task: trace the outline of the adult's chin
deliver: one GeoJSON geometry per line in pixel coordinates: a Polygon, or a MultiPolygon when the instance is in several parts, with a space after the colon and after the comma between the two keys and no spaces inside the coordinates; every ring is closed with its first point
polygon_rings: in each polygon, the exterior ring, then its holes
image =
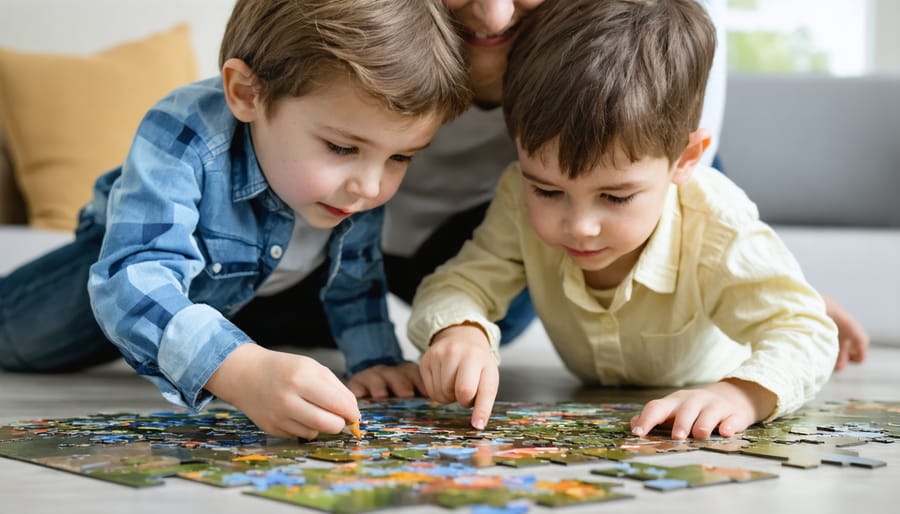
{"type": "Polygon", "coordinates": [[[498,55],[472,55],[469,67],[471,85],[474,89],[476,100],[486,102],[494,102],[499,103],[502,98],[502,82],[507,63],[506,53],[498,55]]]}

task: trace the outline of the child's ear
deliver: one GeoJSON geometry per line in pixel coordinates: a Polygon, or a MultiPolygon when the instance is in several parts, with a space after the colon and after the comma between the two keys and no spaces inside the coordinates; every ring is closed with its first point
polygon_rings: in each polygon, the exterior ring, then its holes
{"type": "Polygon", "coordinates": [[[700,128],[690,133],[688,143],[675,165],[672,180],[673,184],[682,184],[689,178],[692,172],[700,160],[705,150],[707,149],[711,142],[710,132],[704,128],[700,128]]]}
{"type": "Polygon", "coordinates": [[[235,58],[229,58],[223,65],[221,72],[226,100],[229,107],[235,117],[242,122],[248,123],[256,120],[262,111],[262,107],[256,85],[255,76],[250,68],[243,60],[235,58]]]}

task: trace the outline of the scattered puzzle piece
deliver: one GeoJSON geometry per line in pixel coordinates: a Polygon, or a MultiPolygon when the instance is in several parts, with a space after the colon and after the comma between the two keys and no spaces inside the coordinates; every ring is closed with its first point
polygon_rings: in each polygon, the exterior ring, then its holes
{"type": "Polygon", "coordinates": [[[619,463],[611,466],[591,470],[591,474],[619,477],[631,478],[645,481],[645,487],[662,491],[693,487],[697,487],[736,482],[744,482],[763,479],[776,478],[775,474],[738,468],[729,468],[700,465],[690,465],[670,467],[635,462],[631,463],[619,463]]]}

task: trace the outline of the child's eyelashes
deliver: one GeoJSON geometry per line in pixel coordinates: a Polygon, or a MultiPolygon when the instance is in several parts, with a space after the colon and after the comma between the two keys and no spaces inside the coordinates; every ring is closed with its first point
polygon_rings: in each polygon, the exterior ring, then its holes
{"type": "Polygon", "coordinates": [[[357,153],[358,149],[354,147],[346,147],[340,146],[329,141],[325,141],[326,144],[329,150],[334,153],[341,156],[350,155],[357,153]]]}
{"type": "MultiPolygon", "coordinates": [[[[346,147],[338,145],[329,141],[325,140],[325,143],[329,151],[339,156],[347,156],[359,154],[360,152],[359,148],[355,147],[346,147]]],[[[393,161],[406,165],[411,161],[412,157],[411,155],[395,154],[388,157],[393,161]]]]}
{"type": "Polygon", "coordinates": [[[548,190],[532,185],[532,190],[534,194],[540,197],[547,198],[553,198],[559,196],[561,193],[561,191],[555,190],[548,190]]]}
{"type": "Polygon", "coordinates": [[[407,164],[412,160],[412,156],[410,155],[396,154],[390,157],[391,159],[395,161],[403,164],[407,164]]]}
{"type": "MultiPolygon", "coordinates": [[[[632,194],[625,196],[617,196],[606,193],[603,193],[598,196],[603,200],[618,205],[626,204],[634,199],[636,195],[632,194]]],[[[530,186],[534,195],[543,198],[559,198],[564,194],[563,191],[557,190],[547,190],[534,185],[530,186]]]]}
{"type": "Polygon", "coordinates": [[[629,202],[634,199],[635,195],[633,194],[626,196],[616,196],[608,194],[603,194],[602,197],[608,201],[615,204],[624,204],[629,202]]]}

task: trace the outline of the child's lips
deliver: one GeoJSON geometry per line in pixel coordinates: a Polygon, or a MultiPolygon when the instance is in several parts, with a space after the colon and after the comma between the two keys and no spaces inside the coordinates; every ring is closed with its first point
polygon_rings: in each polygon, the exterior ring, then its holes
{"type": "Polygon", "coordinates": [[[572,257],[581,258],[593,257],[602,254],[607,249],[591,250],[581,250],[573,248],[566,246],[565,249],[572,257]]]}
{"type": "Polygon", "coordinates": [[[344,218],[348,217],[353,214],[353,212],[335,207],[321,202],[318,204],[331,215],[340,218],[344,218]]]}

